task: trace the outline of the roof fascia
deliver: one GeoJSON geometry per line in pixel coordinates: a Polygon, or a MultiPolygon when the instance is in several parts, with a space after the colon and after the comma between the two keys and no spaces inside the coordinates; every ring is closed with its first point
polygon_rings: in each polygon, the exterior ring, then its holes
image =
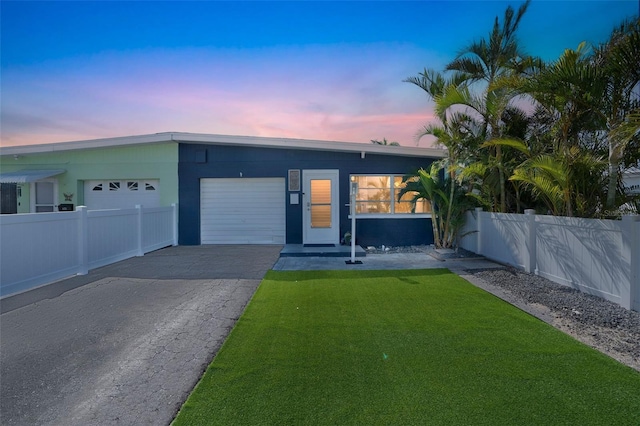
{"type": "Polygon", "coordinates": [[[355,152],[359,153],[404,156],[436,158],[442,158],[446,157],[446,151],[439,149],[382,145],[348,142],[298,139],[265,137],[185,133],[173,133],[173,140],[178,142],[185,143],[214,144],[259,147],[287,149],[293,148],[310,150],[344,152],[355,152]]]}
{"type": "Polygon", "coordinates": [[[159,133],[155,134],[133,136],[85,140],[44,144],[3,147],[0,147],[0,156],[11,155],[21,155],[76,150],[102,148],[166,142],[171,142],[171,133],[159,133]]]}
{"type": "Polygon", "coordinates": [[[111,147],[168,142],[209,144],[243,146],[288,149],[292,148],[323,151],[346,152],[355,152],[369,154],[422,157],[431,158],[442,158],[446,157],[446,151],[441,149],[382,145],[347,142],[265,137],[205,134],[174,132],[166,132],[153,134],[56,143],[7,147],[0,147],[0,155],[19,155],[111,147]]]}

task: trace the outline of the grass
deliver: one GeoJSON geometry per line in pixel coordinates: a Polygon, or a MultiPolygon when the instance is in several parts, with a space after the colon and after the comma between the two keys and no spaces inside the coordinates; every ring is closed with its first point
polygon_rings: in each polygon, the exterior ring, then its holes
{"type": "Polygon", "coordinates": [[[470,284],[447,270],[410,270],[401,271],[269,271],[247,309],[175,420],[175,425],[425,425],[640,425],[640,374],[470,284]]]}

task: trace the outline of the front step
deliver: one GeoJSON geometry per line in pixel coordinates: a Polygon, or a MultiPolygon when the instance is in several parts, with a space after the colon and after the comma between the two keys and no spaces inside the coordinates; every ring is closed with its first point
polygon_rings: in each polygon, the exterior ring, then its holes
{"type": "MultiPolygon", "coordinates": [[[[351,246],[333,245],[320,245],[286,244],[280,253],[280,257],[351,257],[351,246]]],[[[356,245],[355,252],[356,257],[365,257],[367,252],[360,246],[356,245]]]]}

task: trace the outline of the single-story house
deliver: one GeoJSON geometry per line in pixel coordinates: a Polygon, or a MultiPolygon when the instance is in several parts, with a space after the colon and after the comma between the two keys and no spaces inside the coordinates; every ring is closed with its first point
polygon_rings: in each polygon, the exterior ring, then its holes
{"type": "Polygon", "coordinates": [[[627,194],[632,196],[636,195],[640,195],[640,168],[636,167],[630,167],[624,171],[622,175],[623,183],[625,190],[627,194]]]}
{"type": "Polygon", "coordinates": [[[351,226],[349,207],[351,182],[358,183],[356,209],[357,226],[356,239],[360,245],[398,245],[427,244],[433,242],[429,203],[419,203],[413,212],[409,195],[398,202],[397,197],[404,175],[430,166],[431,162],[444,157],[444,152],[438,149],[324,141],[169,132],[148,135],[37,145],[0,148],[0,189],[2,213],[31,213],[62,210],[85,204],[90,209],[130,208],[137,204],[152,207],[178,203],[179,219],[179,245],[213,244],[338,244],[351,226]]]}
{"type": "Polygon", "coordinates": [[[128,137],[0,148],[0,180],[2,200],[2,213],[28,213],[49,212],[84,205],[91,209],[133,208],[137,203],[149,207],[162,206],[177,202],[178,179],[177,168],[179,147],[164,136],[148,135],[128,137]]]}

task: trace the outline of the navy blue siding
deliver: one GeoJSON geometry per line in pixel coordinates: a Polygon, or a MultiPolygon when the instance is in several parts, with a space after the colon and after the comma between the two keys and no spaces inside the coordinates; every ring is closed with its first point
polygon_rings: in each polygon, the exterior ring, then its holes
{"type": "MultiPolygon", "coordinates": [[[[433,243],[433,232],[431,219],[423,218],[419,219],[356,219],[356,243],[364,247],[371,246],[399,246],[429,244],[433,243]]],[[[350,220],[348,220],[348,229],[350,232],[350,220]]]]}
{"type": "MultiPolygon", "coordinates": [[[[349,174],[403,174],[412,172],[421,167],[427,168],[432,160],[423,158],[384,155],[367,153],[363,160],[359,152],[353,153],[292,149],[193,144],[179,144],[179,245],[200,245],[200,178],[240,178],[259,178],[274,177],[287,178],[288,169],[338,169],[340,174],[340,215],[341,235],[351,229],[348,217],[349,179],[349,174]]],[[[363,219],[358,221],[357,235],[359,245],[398,245],[429,244],[433,242],[430,219],[390,219],[363,219]]],[[[295,205],[289,204],[289,194],[287,190],[286,203],[286,243],[293,244],[302,244],[302,203],[295,205]]]]}

